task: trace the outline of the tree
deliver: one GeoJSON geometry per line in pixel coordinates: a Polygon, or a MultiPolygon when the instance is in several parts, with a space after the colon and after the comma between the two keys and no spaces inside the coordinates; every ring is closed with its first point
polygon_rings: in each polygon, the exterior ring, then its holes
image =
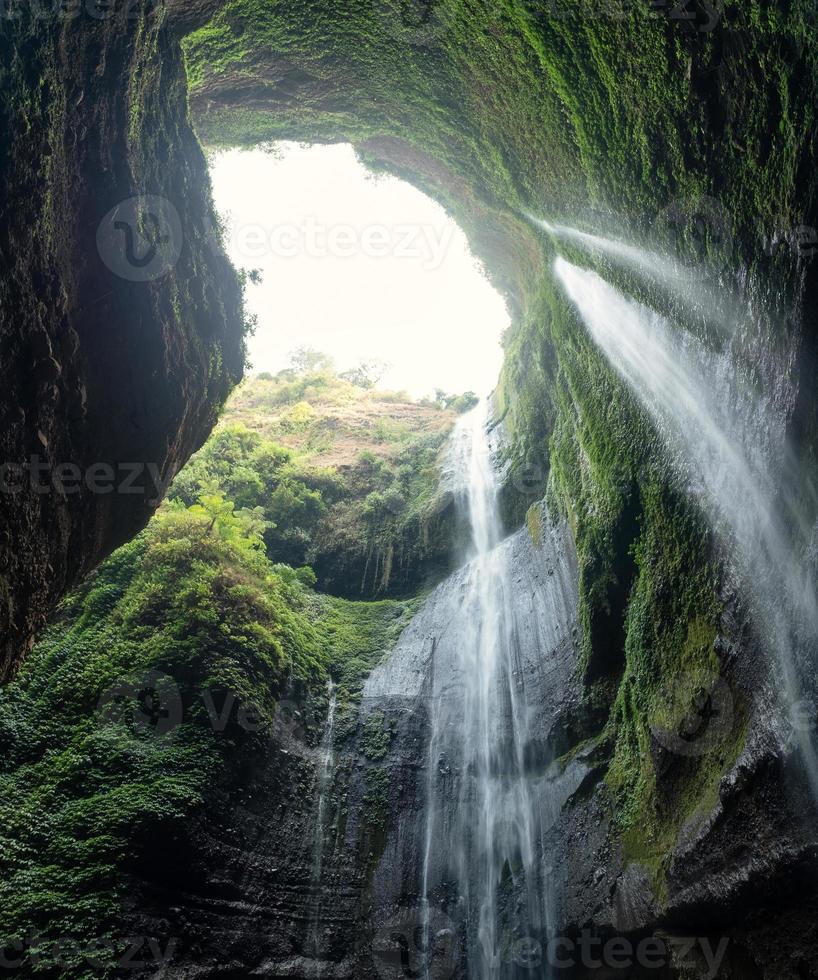
{"type": "Polygon", "coordinates": [[[340,377],[361,388],[370,389],[376,387],[390,366],[387,362],[377,359],[361,361],[354,367],[340,374],[340,377]]]}
{"type": "Polygon", "coordinates": [[[448,409],[452,409],[460,413],[464,413],[476,405],[480,400],[479,396],[471,390],[459,395],[446,393],[443,389],[435,388],[434,402],[439,406],[448,409]]]}
{"type": "Polygon", "coordinates": [[[324,372],[332,372],[334,368],[333,362],[330,356],[311,347],[302,346],[290,351],[289,356],[291,365],[298,375],[306,375],[324,372]]]}

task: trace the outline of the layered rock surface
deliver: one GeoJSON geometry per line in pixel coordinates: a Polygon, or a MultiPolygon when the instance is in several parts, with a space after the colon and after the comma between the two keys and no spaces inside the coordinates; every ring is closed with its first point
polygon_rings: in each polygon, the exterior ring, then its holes
{"type": "Polygon", "coordinates": [[[5,267],[0,289],[3,391],[0,395],[0,455],[4,463],[0,527],[0,679],[8,679],[53,605],[81,576],[145,525],[174,474],[210,433],[218,408],[243,371],[243,323],[240,286],[224,255],[213,223],[205,161],[188,119],[182,54],[159,5],[109,5],[104,14],[49,14],[36,5],[22,5],[3,18],[1,31],[0,164],[4,175],[0,204],[0,249],[5,267]]]}

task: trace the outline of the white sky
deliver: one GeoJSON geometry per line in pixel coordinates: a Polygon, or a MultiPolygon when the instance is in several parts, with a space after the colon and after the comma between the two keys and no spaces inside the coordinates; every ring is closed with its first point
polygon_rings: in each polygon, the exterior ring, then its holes
{"type": "Polygon", "coordinates": [[[380,385],[423,396],[438,387],[450,392],[474,391],[486,395],[496,383],[501,361],[500,337],[509,320],[505,304],[483,275],[470,252],[465,237],[440,206],[406,183],[391,177],[373,177],[359,164],[350,145],[305,146],[282,142],[275,152],[230,150],[214,157],[211,168],[216,206],[228,223],[228,251],[236,267],[261,269],[262,284],[248,284],[248,304],[260,323],[250,345],[252,371],[276,371],[288,365],[288,352],[299,345],[313,347],[331,355],[341,371],[364,359],[380,359],[392,365],[380,385]]]}

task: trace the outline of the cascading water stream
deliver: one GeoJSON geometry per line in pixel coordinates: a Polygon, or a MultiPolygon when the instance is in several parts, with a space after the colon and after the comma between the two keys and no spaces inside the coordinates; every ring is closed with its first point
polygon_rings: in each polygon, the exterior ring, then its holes
{"type": "Polygon", "coordinates": [[[527,214],[531,222],[553,237],[579,246],[587,252],[601,255],[620,267],[629,271],[656,288],[691,316],[715,327],[723,334],[731,337],[746,321],[745,311],[731,299],[723,285],[715,286],[710,280],[702,266],[687,264],[654,251],[634,245],[628,242],[580,230],[566,225],[554,224],[527,214]]]}
{"type": "MultiPolygon", "coordinates": [[[[315,894],[315,905],[310,932],[311,944],[317,965],[320,956],[320,941],[319,932],[321,921],[321,900],[323,869],[325,848],[325,829],[328,794],[331,787],[334,763],[334,733],[337,703],[336,685],[330,680],[327,687],[328,693],[328,702],[327,717],[320,747],[320,754],[316,778],[317,798],[311,881],[315,894]]],[[[316,977],[320,974],[316,965],[316,977]]]]}
{"type": "Polygon", "coordinates": [[[485,980],[516,976],[509,948],[514,936],[541,936],[548,927],[547,881],[541,849],[542,798],[538,797],[527,772],[527,751],[532,742],[524,673],[516,661],[516,632],[519,627],[509,598],[513,584],[498,506],[498,485],[488,442],[485,405],[460,421],[452,442],[452,465],[465,484],[460,495],[471,538],[471,555],[460,596],[458,685],[432,684],[424,860],[421,887],[428,929],[433,896],[464,922],[469,976],[485,980]]]}
{"type": "Polygon", "coordinates": [[[814,740],[814,705],[810,699],[809,724],[803,724],[802,704],[810,689],[818,646],[818,608],[813,570],[793,535],[780,511],[778,485],[768,449],[770,444],[784,445],[783,422],[776,430],[774,406],[739,390],[727,355],[713,355],[689,336],[677,336],[665,318],[625,297],[598,275],[557,258],[554,272],[600,349],[650,413],[675,456],[675,462],[701,503],[715,529],[729,540],[739,565],[741,577],[753,600],[756,626],[777,662],[788,716],[781,729],[797,744],[813,794],[818,801],[818,757],[814,740]]]}

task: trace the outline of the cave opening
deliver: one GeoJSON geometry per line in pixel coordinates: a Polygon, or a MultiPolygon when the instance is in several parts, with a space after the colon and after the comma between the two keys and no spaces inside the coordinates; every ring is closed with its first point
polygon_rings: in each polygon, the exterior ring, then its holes
{"type": "Polygon", "coordinates": [[[216,207],[221,215],[228,254],[236,267],[247,272],[246,303],[257,327],[248,342],[250,371],[270,373],[286,368],[291,351],[304,347],[326,354],[342,374],[378,382],[383,387],[424,398],[438,391],[487,395],[498,381],[502,334],[509,324],[507,308],[471,252],[463,232],[441,206],[402,179],[367,169],[349,144],[302,145],[284,141],[247,150],[235,149],[212,153],[210,169],[216,207]]]}

